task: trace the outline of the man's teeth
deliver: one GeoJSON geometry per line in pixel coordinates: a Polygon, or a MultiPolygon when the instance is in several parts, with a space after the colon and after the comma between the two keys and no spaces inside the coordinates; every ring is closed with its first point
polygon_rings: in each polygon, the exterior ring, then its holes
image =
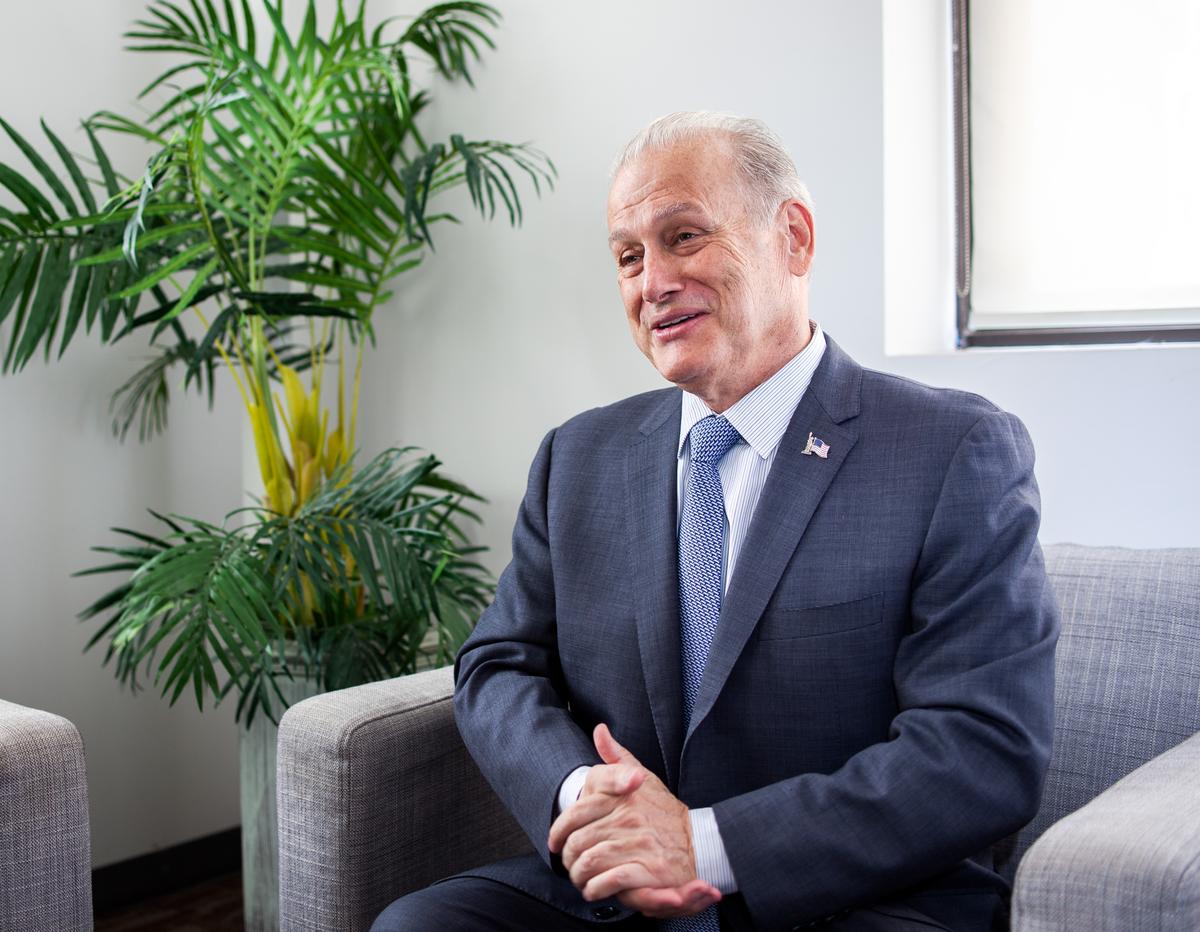
{"type": "Polygon", "coordinates": [[[687,320],[692,319],[695,315],[689,314],[670,320],[659,325],[656,329],[664,329],[672,327],[687,320]]]}

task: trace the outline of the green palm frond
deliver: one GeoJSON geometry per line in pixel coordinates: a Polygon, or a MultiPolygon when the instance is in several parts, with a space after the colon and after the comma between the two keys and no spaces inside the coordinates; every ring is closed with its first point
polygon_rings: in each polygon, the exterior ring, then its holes
{"type": "MultiPolygon", "coordinates": [[[[191,70],[198,70],[203,75],[212,58],[224,52],[222,39],[226,39],[253,57],[257,49],[255,22],[248,0],[240,0],[238,9],[230,0],[224,0],[220,12],[212,3],[192,4],[190,10],[179,4],[162,0],[153,0],[147,7],[147,18],[136,20],[133,28],[124,34],[133,43],[127,48],[139,52],[163,52],[176,56],[182,56],[184,60],[163,71],[138,94],[139,99],[145,98],[162,86],[191,70]]],[[[178,93],[184,98],[199,92],[206,84],[203,80],[178,93]]],[[[181,101],[172,99],[163,109],[171,109],[181,101]]]]}
{"type": "Polygon", "coordinates": [[[64,169],[57,171],[6,122],[0,125],[31,163],[28,174],[0,165],[0,185],[13,195],[20,210],[0,210],[0,323],[4,323],[3,371],[19,369],[58,336],[60,355],[80,328],[88,333],[97,322],[105,342],[149,325],[156,329],[223,291],[243,314],[326,316],[340,311],[367,326],[375,309],[392,295],[391,281],[420,265],[434,223],[457,219],[430,206],[445,191],[466,184],[474,207],[486,218],[501,212],[514,226],[522,220],[521,178],[538,193],[555,178],[553,163],[533,147],[452,136],[447,143],[426,144],[413,123],[429,96],[411,87],[405,50],[425,53],[448,79],[470,79],[470,66],[488,48],[500,14],[486,3],[439,3],[410,21],[397,39],[387,39],[389,22],[367,35],[362,5],[352,17],[339,2],[332,27],[322,36],[311,0],[300,28],[288,30],[279,4],[263,1],[270,25],[262,56],[249,0],[153,1],[128,35],[136,51],[169,52],[173,61],[143,93],[168,91],[167,98],[149,119],[130,119],[106,110],[85,124],[107,203],[103,210],[77,158],[47,128],[46,135],[64,169]],[[155,148],[134,182],[122,183],[97,138],[98,131],[134,135],[155,148]],[[271,294],[298,286],[313,297],[290,305],[271,294]],[[148,293],[163,287],[172,297],[148,310],[142,306],[148,293]]]}
{"type": "Polygon", "coordinates": [[[274,717],[279,705],[278,680],[291,674],[281,660],[287,638],[326,688],[336,688],[416,670],[426,632],[436,628],[437,658],[446,660],[491,596],[493,580],[473,559],[463,522],[476,520],[461,502],[479,497],[439,474],[437,459],[396,448],[386,451],[354,473],[348,463],[293,517],[265,515],[266,520],[232,528],[186,519],[156,516],[170,527],[164,537],[118,529],[133,545],[95,548],[119,560],[82,573],[127,572],[132,576],[80,614],[85,619],[112,612],[88,647],[105,640],[119,679],[136,687],[139,670],[154,671],[156,683],[173,704],[190,685],[199,702],[204,693],[218,697],[235,688],[243,699],[238,718],[263,712],[274,717]]]}
{"type": "MultiPolygon", "coordinates": [[[[72,221],[82,213],[96,214],[96,200],[77,159],[44,123],[42,129],[64,167],[59,172],[9,123],[0,118],[0,126],[33,168],[33,177],[27,177],[8,165],[0,164],[0,184],[18,203],[17,210],[0,208],[0,324],[4,324],[2,372],[20,371],[41,347],[48,360],[56,337],[60,340],[60,356],[81,323],[87,331],[99,320],[105,338],[113,334],[119,320],[131,312],[130,302],[114,297],[129,281],[129,273],[118,265],[94,259],[121,242],[121,222],[102,218],[83,227],[72,221]]],[[[99,141],[90,137],[99,163],[108,165],[99,141]]]]}
{"type": "Polygon", "coordinates": [[[135,52],[164,55],[164,67],[140,94],[147,117],[102,110],[83,123],[89,154],[76,155],[46,127],[41,151],[1,120],[26,165],[0,165],[0,372],[21,369],[38,352],[62,354],[80,333],[96,333],[104,343],[146,338],[151,354],[113,395],[114,432],[146,439],[166,428],[171,390],[179,384],[212,397],[217,373],[230,370],[252,425],[264,490],[262,506],[229,514],[222,526],[157,514],[161,535],[119,530],[120,544],[97,549],[111,561],[88,572],[122,574],[124,580],[83,612],[104,619],[89,646],[103,642],[118,678],[134,688],[147,674],[173,703],[189,688],[200,702],[238,692],[238,718],[274,714],[285,701],[281,685],[297,660],[328,689],[406,672],[425,662],[450,659],[493,591],[471,539],[477,496],[440,474],[436,460],[393,449],[357,469],[353,460],[363,350],[375,340],[373,316],[398,290],[398,280],[430,259],[436,225],[459,220],[443,206],[446,194],[464,187],[480,217],[522,223],[524,197],[553,187],[557,175],[551,160],[532,146],[455,134],[428,140],[418,125],[432,99],[414,80],[410,59],[426,59],[445,80],[471,82],[501,18],[493,6],[468,0],[438,4],[413,17],[366,28],[366,0],[334,0],[332,17],[320,18],[312,0],[285,21],[282,0],[152,0],[126,37],[135,52]],[[99,138],[117,133],[144,153],[134,170],[115,169],[99,138]]]}
{"type": "MultiPolygon", "coordinates": [[[[498,27],[501,17],[499,11],[490,5],[477,2],[451,2],[436,5],[428,9],[414,19],[399,40],[399,45],[411,44],[429,56],[440,74],[450,80],[460,76],[470,84],[474,85],[469,69],[472,61],[481,61],[481,45],[493,50],[495,46],[488,30],[498,27]]],[[[376,39],[383,33],[377,30],[376,39]]]]}
{"type": "Polygon", "coordinates": [[[205,396],[210,410],[215,399],[215,374],[219,359],[214,343],[222,334],[221,326],[228,323],[231,315],[227,313],[220,316],[211,329],[198,341],[190,337],[178,323],[173,321],[165,325],[175,343],[165,346],[152,345],[157,353],[113,393],[110,403],[110,411],[114,416],[112,426],[113,434],[123,441],[136,420],[139,440],[145,442],[166,429],[170,394],[168,374],[178,363],[184,366],[183,388],[188,389],[194,382],[198,391],[205,396]]]}
{"type": "Polygon", "coordinates": [[[204,694],[221,695],[229,683],[240,686],[253,675],[256,659],[273,640],[282,636],[282,624],[272,610],[273,582],[263,571],[252,534],[183,519],[185,525],[164,519],[174,530],[164,538],[138,535],[148,546],[95,549],[123,557],[123,561],[84,572],[91,573],[133,569],[131,579],[84,610],[80,617],[90,618],[112,607],[116,610],[88,644],[89,648],[101,640],[109,641],[105,663],[115,659],[118,678],[136,689],[139,669],[154,670],[154,681],[173,704],[190,683],[202,708],[204,694]]]}
{"type": "Polygon", "coordinates": [[[114,415],[112,427],[114,435],[123,441],[136,419],[138,423],[138,436],[142,441],[166,429],[167,421],[167,407],[169,400],[169,390],[165,373],[179,358],[176,348],[170,348],[159,354],[139,370],[113,394],[110,404],[110,410],[114,415]]]}

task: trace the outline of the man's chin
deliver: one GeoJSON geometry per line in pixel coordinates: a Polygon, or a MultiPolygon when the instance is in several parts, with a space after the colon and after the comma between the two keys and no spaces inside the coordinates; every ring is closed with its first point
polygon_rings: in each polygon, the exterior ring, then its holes
{"type": "Polygon", "coordinates": [[[686,365],[674,360],[667,363],[657,358],[654,362],[657,370],[662,377],[682,390],[697,393],[700,385],[703,381],[702,374],[698,367],[686,365]]]}

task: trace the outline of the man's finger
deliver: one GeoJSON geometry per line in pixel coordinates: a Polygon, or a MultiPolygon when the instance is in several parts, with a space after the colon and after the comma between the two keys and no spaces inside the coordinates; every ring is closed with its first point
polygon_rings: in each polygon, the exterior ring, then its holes
{"type": "Polygon", "coordinates": [[[598,873],[618,862],[599,864],[600,852],[592,852],[592,849],[601,846],[611,847],[615,839],[605,832],[605,819],[600,819],[581,827],[570,834],[564,843],[560,852],[563,864],[568,872],[573,872],[577,861],[586,854],[590,862],[597,865],[580,881],[572,876],[573,881],[578,888],[593,874],[598,873]]]}
{"type": "Polygon", "coordinates": [[[606,724],[600,723],[595,728],[593,734],[594,745],[597,751],[606,764],[628,763],[641,767],[634,755],[617,742],[606,724]]]}
{"type": "MultiPolygon", "coordinates": [[[[609,815],[617,806],[623,797],[619,794],[602,791],[588,791],[559,815],[552,825],[548,838],[548,848],[553,853],[561,853],[566,842],[570,835],[579,829],[609,815]]],[[[640,785],[640,780],[635,783],[640,785]]]]}
{"type": "Polygon", "coordinates": [[[640,787],[645,780],[648,771],[635,764],[599,765],[592,767],[586,777],[581,797],[589,794],[600,793],[617,796],[627,795],[640,787]]]}
{"type": "Polygon", "coordinates": [[[713,886],[696,878],[687,884],[673,888],[649,887],[623,891],[617,897],[623,904],[653,918],[668,918],[693,915],[720,901],[723,895],[713,886]]]}
{"type": "Polygon", "coordinates": [[[676,888],[644,887],[623,891],[617,895],[618,900],[624,905],[652,918],[667,918],[675,915],[684,905],[684,900],[676,888]]]}
{"type": "Polygon", "coordinates": [[[606,814],[605,807],[610,811],[616,804],[616,798],[597,793],[594,797],[581,798],[560,814],[552,824],[547,840],[548,848],[552,853],[560,854],[571,834],[606,814]]]}
{"type": "Polygon", "coordinates": [[[712,885],[697,878],[682,887],[678,888],[685,901],[684,909],[687,914],[693,914],[703,910],[724,898],[720,891],[712,885]]]}
{"type": "Polygon", "coordinates": [[[563,855],[563,864],[567,868],[572,884],[581,891],[592,878],[623,864],[640,863],[634,860],[636,852],[631,850],[631,841],[626,838],[591,840],[582,845],[578,844],[580,835],[589,833],[592,827],[586,827],[571,836],[564,848],[563,855]]]}
{"type": "Polygon", "coordinates": [[[584,899],[592,902],[613,896],[627,889],[651,886],[659,881],[646,867],[636,861],[618,865],[591,878],[581,890],[584,899]]]}

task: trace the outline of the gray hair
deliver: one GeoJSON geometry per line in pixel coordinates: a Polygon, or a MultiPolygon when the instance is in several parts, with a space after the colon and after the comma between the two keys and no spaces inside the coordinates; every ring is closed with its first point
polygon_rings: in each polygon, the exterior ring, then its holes
{"type": "Polygon", "coordinates": [[[760,216],[764,221],[772,217],[784,200],[799,200],[811,211],[813,207],[808,189],[800,179],[793,161],[780,137],[760,120],[711,111],[681,111],[658,118],[632,138],[612,165],[611,177],[614,181],[620,171],[647,151],[667,148],[685,141],[693,141],[715,136],[723,136],[731,142],[736,166],[760,216]]]}

